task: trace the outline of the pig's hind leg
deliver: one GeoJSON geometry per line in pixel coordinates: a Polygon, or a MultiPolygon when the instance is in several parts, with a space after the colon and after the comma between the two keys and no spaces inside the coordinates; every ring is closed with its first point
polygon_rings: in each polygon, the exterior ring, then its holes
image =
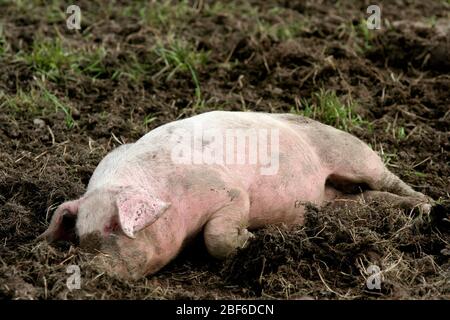
{"type": "Polygon", "coordinates": [[[431,200],[422,193],[415,191],[398,177],[386,168],[378,154],[362,141],[348,134],[343,132],[342,137],[344,142],[341,146],[338,142],[336,148],[340,148],[341,155],[346,155],[346,158],[331,164],[332,172],[328,177],[325,195],[330,199],[350,200],[363,199],[367,201],[382,201],[391,203],[393,206],[407,209],[418,208],[423,212],[429,212],[431,208],[431,200]]]}
{"type": "Polygon", "coordinates": [[[224,259],[235,252],[236,248],[241,248],[245,246],[252,234],[247,230],[249,214],[249,197],[247,193],[241,189],[232,189],[230,192],[231,203],[227,204],[219,210],[213,213],[204,228],[204,234],[205,244],[209,253],[214,257],[220,259],[224,259]]]}
{"type": "Polygon", "coordinates": [[[372,201],[384,203],[389,203],[393,207],[402,209],[409,210],[417,208],[421,212],[426,214],[430,212],[431,208],[431,204],[425,202],[425,200],[416,197],[402,196],[397,195],[389,192],[381,191],[375,191],[371,190],[365,191],[359,194],[345,194],[336,190],[331,191],[327,190],[327,194],[334,193],[335,197],[329,198],[329,201],[331,201],[333,206],[339,207],[343,205],[348,204],[350,200],[352,203],[367,202],[372,202],[372,201]]]}

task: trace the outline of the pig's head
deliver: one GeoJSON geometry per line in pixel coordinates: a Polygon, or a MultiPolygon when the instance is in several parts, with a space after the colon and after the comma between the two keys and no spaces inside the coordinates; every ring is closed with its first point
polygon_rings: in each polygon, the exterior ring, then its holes
{"type": "Polygon", "coordinates": [[[140,234],[147,227],[154,223],[171,205],[153,196],[145,189],[133,187],[119,187],[121,188],[101,189],[93,190],[77,200],[62,203],[55,212],[48,228],[38,239],[45,239],[49,242],[60,240],[74,241],[78,238],[82,247],[86,247],[111,254],[124,260],[123,253],[120,248],[124,242],[129,249],[127,253],[132,252],[137,256],[145,256],[145,251],[149,244],[143,244],[140,234]]]}
{"type": "Polygon", "coordinates": [[[70,201],[61,204],[55,212],[50,223],[49,227],[39,238],[52,242],[58,240],[74,240],[78,237],[80,239],[92,233],[97,233],[102,236],[106,237],[112,234],[120,235],[124,235],[130,238],[135,238],[135,234],[156,221],[166,210],[171,205],[153,196],[146,190],[141,188],[127,187],[122,188],[104,189],[93,190],[78,200],[70,201]]]}

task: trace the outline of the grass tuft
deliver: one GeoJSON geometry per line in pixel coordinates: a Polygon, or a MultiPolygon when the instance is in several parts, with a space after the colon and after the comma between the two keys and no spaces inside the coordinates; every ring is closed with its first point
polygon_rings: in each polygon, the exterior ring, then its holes
{"type": "Polygon", "coordinates": [[[4,55],[9,49],[9,46],[4,35],[3,27],[4,26],[0,25],[0,57],[4,55]]]}
{"type": "Polygon", "coordinates": [[[22,52],[18,54],[18,59],[25,61],[37,74],[46,78],[52,81],[57,82],[66,76],[66,72],[82,73],[93,78],[96,78],[108,75],[108,71],[103,61],[107,54],[106,50],[102,47],[97,47],[93,49],[81,48],[83,49],[75,49],[64,46],[62,42],[58,37],[54,39],[35,39],[32,47],[31,52],[22,52]]]}
{"type": "Polygon", "coordinates": [[[55,109],[56,113],[59,110],[63,111],[65,115],[65,122],[68,129],[74,128],[73,127],[75,123],[74,120],[72,116],[72,111],[70,107],[65,104],[60,100],[53,94],[46,89],[45,87],[41,86],[42,94],[44,99],[51,103],[55,109]]]}
{"type": "Polygon", "coordinates": [[[155,52],[164,63],[164,67],[158,72],[156,76],[165,75],[168,81],[173,78],[175,74],[180,73],[187,72],[191,75],[195,88],[195,95],[198,104],[202,99],[201,87],[199,82],[197,69],[207,62],[209,53],[204,51],[198,51],[192,47],[192,46],[185,42],[173,40],[167,45],[160,43],[155,47],[155,52]]]}
{"type": "Polygon", "coordinates": [[[9,95],[3,94],[0,98],[4,101],[0,104],[0,108],[6,108],[8,112],[18,113],[25,113],[31,117],[37,117],[46,116],[47,114],[54,113],[61,111],[65,114],[65,123],[67,128],[70,129],[74,127],[75,122],[72,116],[72,111],[70,107],[47,89],[40,81],[37,88],[32,88],[27,92],[20,90],[14,95],[9,95]]]}
{"type": "Polygon", "coordinates": [[[152,1],[148,3],[139,9],[139,14],[141,19],[145,25],[148,25],[154,28],[162,29],[167,31],[174,30],[180,21],[184,21],[192,15],[194,11],[194,8],[190,6],[188,1],[184,0],[175,2],[168,0],[162,1],[152,1]]]}
{"type": "Polygon", "coordinates": [[[367,123],[358,115],[354,111],[356,104],[353,102],[342,103],[336,95],[335,91],[327,91],[323,89],[313,94],[310,100],[302,99],[301,102],[303,109],[298,108],[294,108],[290,111],[319,121],[326,124],[331,125],[337,128],[347,131],[352,127],[359,127],[367,123]]]}

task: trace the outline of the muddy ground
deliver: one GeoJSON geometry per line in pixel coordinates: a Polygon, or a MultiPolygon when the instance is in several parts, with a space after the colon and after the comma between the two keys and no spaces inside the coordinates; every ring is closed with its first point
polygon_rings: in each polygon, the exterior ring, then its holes
{"type": "Polygon", "coordinates": [[[2,1],[0,8],[0,298],[13,299],[227,298],[328,299],[450,299],[450,293],[450,5],[449,1],[378,1],[382,11],[381,30],[368,30],[365,25],[367,1],[307,1],[189,2],[77,1],[82,11],[81,30],[69,30],[65,25],[67,3],[55,1],[2,1]],[[289,231],[280,226],[257,231],[255,239],[235,257],[223,263],[208,257],[200,238],[159,273],[136,282],[125,282],[98,273],[90,266],[90,256],[75,246],[63,243],[51,246],[33,241],[46,228],[55,206],[82,194],[96,165],[112,149],[121,143],[134,141],[150,130],[169,121],[216,109],[305,113],[327,123],[346,129],[371,145],[383,157],[389,168],[417,190],[435,199],[437,204],[429,216],[392,208],[387,203],[368,203],[344,209],[309,208],[305,226],[289,231]],[[81,266],[81,289],[70,291],[66,285],[66,267],[73,264],[81,266]],[[319,109],[330,100],[340,106],[353,108],[348,120],[319,109]],[[378,265],[382,273],[381,288],[369,289],[370,265],[378,265]]]}

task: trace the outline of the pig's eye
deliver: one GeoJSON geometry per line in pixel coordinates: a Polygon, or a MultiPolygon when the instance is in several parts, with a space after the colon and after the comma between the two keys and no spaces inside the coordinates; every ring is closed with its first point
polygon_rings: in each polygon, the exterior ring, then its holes
{"type": "Polygon", "coordinates": [[[113,222],[113,223],[106,225],[105,224],[104,231],[107,235],[108,234],[115,232],[119,229],[119,226],[117,222],[113,222]]]}

